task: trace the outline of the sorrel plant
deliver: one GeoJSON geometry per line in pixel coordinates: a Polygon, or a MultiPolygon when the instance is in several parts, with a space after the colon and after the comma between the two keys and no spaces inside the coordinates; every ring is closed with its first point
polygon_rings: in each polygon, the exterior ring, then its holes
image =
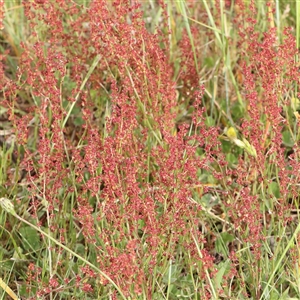
{"type": "Polygon", "coordinates": [[[297,40],[293,27],[298,28],[298,19],[290,14],[288,5],[245,1],[194,2],[82,1],[37,1],[2,2],[1,109],[2,130],[1,141],[1,227],[0,275],[4,299],[8,289],[12,298],[19,299],[276,299],[299,297],[298,196],[299,167],[298,98],[299,75],[297,40]]]}

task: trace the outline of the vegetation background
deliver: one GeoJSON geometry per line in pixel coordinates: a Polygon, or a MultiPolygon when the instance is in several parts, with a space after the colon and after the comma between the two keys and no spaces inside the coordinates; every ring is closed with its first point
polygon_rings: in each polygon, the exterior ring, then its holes
{"type": "Polygon", "coordinates": [[[0,65],[0,299],[277,299],[300,299],[299,188],[299,83],[300,1],[209,0],[195,1],[125,1],[1,0],[0,65]]]}

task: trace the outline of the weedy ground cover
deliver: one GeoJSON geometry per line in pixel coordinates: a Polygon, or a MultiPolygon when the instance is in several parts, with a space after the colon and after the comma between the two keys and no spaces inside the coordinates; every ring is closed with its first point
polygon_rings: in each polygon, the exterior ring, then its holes
{"type": "Polygon", "coordinates": [[[1,51],[0,134],[0,299],[181,299],[300,299],[299,196],[299,71],[298,56],[300,26],[299,17],[300,2],[272,1],[102,1],[19,1],[1,1],[1,23],[0,46],[1,51]]]}

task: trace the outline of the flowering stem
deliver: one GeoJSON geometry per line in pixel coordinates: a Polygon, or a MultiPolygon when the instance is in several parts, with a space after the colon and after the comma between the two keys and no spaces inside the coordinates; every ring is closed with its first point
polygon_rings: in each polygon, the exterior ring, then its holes
{"type": "Polygon", "coordinates": [[[101,57],[99,54],[95,57],[95,58],[90,68],[81,85],[79,91],[75,97],[75,101],[72,104],[67,114],[67,115],[64,120],[62,126],[62,128],[64,128],[68,120],[75,105],[82,90],[83,90],[86,83],[92,73],[99,62],[101,57]]]}

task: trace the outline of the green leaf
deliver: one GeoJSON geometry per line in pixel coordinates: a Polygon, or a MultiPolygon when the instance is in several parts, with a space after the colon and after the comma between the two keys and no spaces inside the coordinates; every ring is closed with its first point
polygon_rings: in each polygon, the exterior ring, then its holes
{"type": "Polygon", "coordinates": [[[40,236],[34,228],[27,226],[19,228],[19,232],[22,238],[23,244],[24,249],[28,251],[36,251],[41,248],[40,236]]]}
{"type": "Polygon", "coordinates": [[[237,101],[238,102],[235,102],[231,108],[231,112],[232,116],[234,122],[237,122],[244,117],[244,109],[241,104],[237,101]]]}
{"type": "Polygon", "coordinates": [[[231,142],[230,141],[222,140],[221,141],[222,147],[222,151],[225,153],[230,153],[232,146],[231,142]]]}
{"type": "Polygon", "coordinates": [[[76,126],[80,126],[84,124],[84,119],[83,121],[82,117],[76,117],[74,120],[74,125],[76,126]]]}
{"type": "Polygon", "coordinates": [[[21,247],[16,247],[18,248],[14,251],[12,259],[17,261],[20,260],[26,260],[26,258],[24,254],[23,256],[23,251],[21,247]]]}
{"type": "Polygon", "coordinates": [[[217,252],[222,254],[226,256],[228,255],[228,249],[227,245],[234,240],[234,236],[226,232],[222,232],[216,240],[216,250],[217,252]]]}
{"type": "Polygon", "coordinates": [[[77,254],[84,256],[85,254],[85,250],[86,252],[84,245],[79,243],[77,243],[75,247],[76,251],[76,253],[79,253],[77,254]]]}
{"type": "Polygon", "coordinates": [[[282,134],[282,138],[284,145],[289,147],[293,147],[294,143],[294,142],[291,135],[290,131],[286,130],[287,131],[283,131],[282,134]]]}
{"type": "Polygon", "coordinates": [[[172,264],[170,265],[169,265],[167,270],[163,277],[163,282],[166,284],[170,283],[174,283],[180,276],[181,269],[178,264],[172,264]]]}
{"type": "Polygon", "coordinates": [[[211,127],[215,125],[215,121],[214,118],[213,118],[209,116],[208,116],[205,121],[205,123],[207,127],[211,127]]]}
{"type": "Polygon", "coordinates": [[[277,199],[280,198],[280,191],[279,186],[277,182],[271,182],[269,186],[268,187],[269,192],[277,198],[277,199]]]}
{"type": "Polygon", "coordinates": [[[212,57],[208,57],[204,58],[204,60],[203,65],[209,68],[211,68],[215,66],[215,59],[212,57]]]}
{"type": "Polygon", "coordinates": [[[230,271],[230,261],[228,260],[224,261],[226,262],[221,262],[218,267],[219,269],[219,270],[216,275],[214,279],[215,283],[215,284],[217,287],[217,289],[221,289],[222,288],[221,284],[223,281],[223,276],[230,271]]]}
{"type": "Polygon", "coordinates": [[[238,159],[237,155],[234,155],[233,153],[230,153],[226,154],[226,159],[230,166],[232,167],[232,166],[237,164],[238,163],[238,159]]]}

